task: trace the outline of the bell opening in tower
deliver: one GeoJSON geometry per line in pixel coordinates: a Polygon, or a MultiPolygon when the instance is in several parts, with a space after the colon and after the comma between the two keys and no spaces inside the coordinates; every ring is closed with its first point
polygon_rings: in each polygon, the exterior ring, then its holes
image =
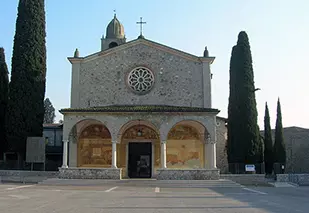
{"type": "Polygon", "coordinates": [[[109,48],[112,48],[117,46],[119,45],[115,42],[111,42],[109,45],[109,48]]]}

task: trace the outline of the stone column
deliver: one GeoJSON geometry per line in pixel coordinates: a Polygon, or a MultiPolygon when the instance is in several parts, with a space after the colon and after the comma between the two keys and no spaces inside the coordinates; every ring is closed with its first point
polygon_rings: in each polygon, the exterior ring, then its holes
{"type": "Polygon", "coordinates": [[[212,142],[208,145],[210,145],[209,147],[211,151],[210,150],[210,154],[211,154],[209,159],[210,161],[210,167],[211,169],[215,169],[217,168],[216,163],[216,143],[214,142],[212,142]]]}
{"type": "Polygon", "coordinates": [[[206,169],[210,169],[209,158],[209,147],[207,141],[205,141],[204,144],[204,168],[206,169]]]}
{"type": "Polygon", "coordinates": [[[117,168],[117,143],[116,141],[112,141],[112,166],[110,167],[114,168],[117,168]]]}
{"type": "Polygon", "coordinates": [[[161,165],[162,169],[166,169],[167,168],[166,163],[166,141],[161,141],[161,165]]]}
{"type": "Polygon", "coordinates": [[[68,144],[69,140],[63,140],[63,163],[62,168],[68,168],[68,144]]]}

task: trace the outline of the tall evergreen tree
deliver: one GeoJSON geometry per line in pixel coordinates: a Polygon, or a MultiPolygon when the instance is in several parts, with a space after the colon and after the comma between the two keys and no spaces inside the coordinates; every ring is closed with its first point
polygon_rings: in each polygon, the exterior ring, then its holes
{"type": "Polygon", "coordinates": [[[255,95],[255,91],[257,90],[254,85],[254,78],[251,53],[249,41],[247,33],[243,31],[239,33],[236,47],[233,48],[230,69],[230,88],[229,109],[228,128],[229,133],[228,146],[230,146],[229,153],[229,163],[235,164],[257,164],[262,163],[262,147],[263,147],[259,133],[259,128],[257,122],[257,113],[255,95]]]}
{"type": "Polygon", "coordinates": [[[3,157],[3,153],[5,152],[7,144],[6,129],[6,114],[7,110],[8,94],[8,86],[9,82],[8,77],[8,70],[7,65],[5,61],[5,57],[4,50],[1,46],[0,51],[0,159],[4,158],[3,157]]]}
{"type": "Polygon", "coordinates": [[[286,162],[286,152],[284,140],[283,135],[282,115],[281,112],[281,106],[279,98],[278,97],[277,106],[277,115],[275,131],[275,140],[273,153],[274,157],[274,163],[285,164],[286,162]]]}
{"type": "Polygon", "coordinates": [[[265,108],[264,125],[264,145],[265,149],[264,150],[264,154],[265,168],[266,174],[272,174],[273,166],[273,147],[271,131],[270,119],[268,106],[266,102],[265,108]]]}
{"type": "Polygon", "coordinates": [[[8,105],[8,130],[9,147],[12,151],[16,151],[20,156],[20,160],[23,160],[25,156],[26,139],[29,137],[42,136],[43,129],[44,107],[44,103],[46,75],[46,47],[45,16],[45,4],[44,0],[19,0],[18,10],[13,50],[12,63],[11,81],[9,86],[10,94],[8,105]]]}
{"type": "Polygon", "coordinates": [[[49,98],[46,98],[44,101],[44,107],[45,111],[44,118],[44,123],[53,123],[55,118],[55,109],[52,104],[49,98]]]}
{"type": "Polygon", "coordinates": [[[233,46],[231,55],[230,64],[230,72],[229,70],[230,75],[229,88],[230,86],[228,109],[228,123],[227,127],[228,131],[227,144],[227,151],[228,161],[231,165],[232,164],[236,162],[239,162],[241,159],[239,155],[237,155],[237,138],[236,140],[237,135],[234,133],[236,128],[237,128],[237,123],[233,122],[237,120],[237,107],[236,96],[237,98],[236,89],[237,81],[235,73],[236,57],[236,50],[237,46],[233,46]]]}

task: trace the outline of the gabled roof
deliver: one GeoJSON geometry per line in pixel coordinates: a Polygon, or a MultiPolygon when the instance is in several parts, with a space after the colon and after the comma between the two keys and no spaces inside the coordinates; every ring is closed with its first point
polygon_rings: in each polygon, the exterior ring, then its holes
{"type": "Polygon", "coordinates": [[[97,58],[101,56],[105,56],[128,48],[139,44],[143,44],[147,46],[155,48],[168,53],[173,54],[186,59],[198,62],[207,62],[211,63],[214,61],[215,57],[205,57],[201,56],[201,57],[173,48],[153,41],[144,38],[140,38],[128,42],[124,44],[102,51],[83,57],[68,57],[68,59],[71,63],[83,61],[89,61],[97,58]]]}

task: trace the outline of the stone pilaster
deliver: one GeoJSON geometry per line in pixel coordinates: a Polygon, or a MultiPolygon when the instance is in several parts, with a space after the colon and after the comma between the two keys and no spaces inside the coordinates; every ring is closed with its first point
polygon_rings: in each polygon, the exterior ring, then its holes
{"type": "Polygon", "coordinates": [[[69,140],[63,140],[63,163],[62,168],[68,168],[68,146],[69,140]]]}

